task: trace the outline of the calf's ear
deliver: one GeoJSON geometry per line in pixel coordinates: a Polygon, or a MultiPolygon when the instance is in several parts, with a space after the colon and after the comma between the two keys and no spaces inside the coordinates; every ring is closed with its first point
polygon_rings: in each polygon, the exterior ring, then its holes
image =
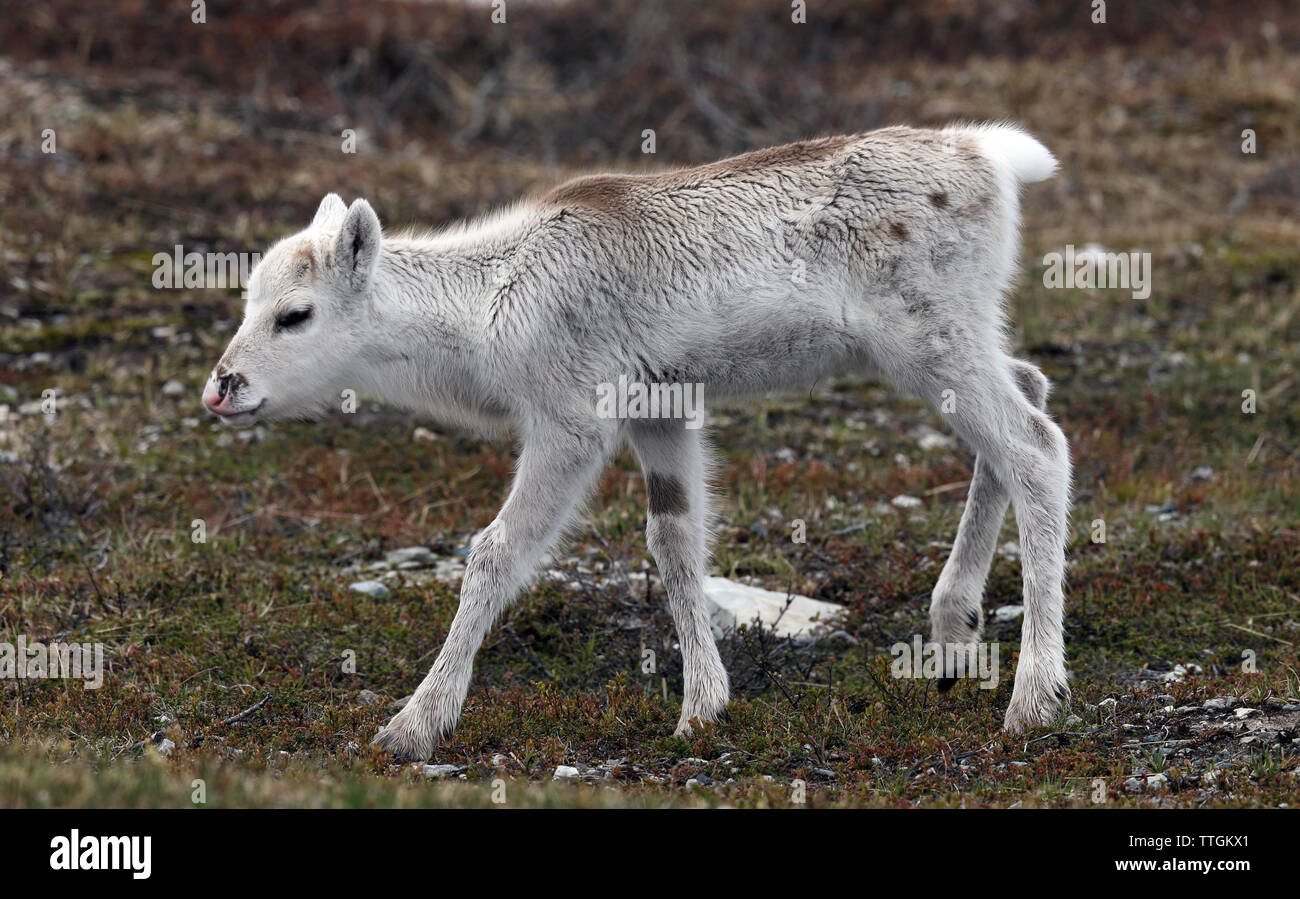
{"type": "Polygon", "coordinates": [[[347,207],[337,193],[329,193],[322,200],[311,224],[312,229],[323,227],[336,227],[342,222],[347,212],[347,207]]]}
{"type": "Polygon", "coordinates": [[[333,256],[333,265],[338,275],[355,290],[363,288],[369,283],[378,260],[381,241],[381,226],[378,217],[368,202],[363,199],[357,199],[348,208],[336,240],[333,256]]]}

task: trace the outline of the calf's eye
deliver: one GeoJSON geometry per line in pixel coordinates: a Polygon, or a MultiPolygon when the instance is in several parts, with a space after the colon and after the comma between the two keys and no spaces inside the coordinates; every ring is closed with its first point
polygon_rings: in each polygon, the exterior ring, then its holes
{"type": "Polygon", "coordinates": [[[310,319],[312,314],[312,308],[301,308],[291,310],[277,317],[276,322],[276,330],[282,330],[291,329],[304,323],[310,319]]]}

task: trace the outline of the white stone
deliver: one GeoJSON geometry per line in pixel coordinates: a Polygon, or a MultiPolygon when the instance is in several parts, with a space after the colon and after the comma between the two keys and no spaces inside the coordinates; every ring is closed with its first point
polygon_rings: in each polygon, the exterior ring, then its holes
{"type": "Polygon", "coordinates": [[[556,768],[552,780],[571,779],[578,777],[580,772],[574,767],[561,765],[556,768]]]}
{"type": "Polygon", "coordinates": [[[374,597],[383,597],[389,595],[390,591],[387,586],[377,581],[361,581],[350,585],[350,590],[374,597]]]}
{"type": "Polygon", "coordinates": [[[923,451],[952,448],[955,444],[954,439],[950,436],[924,426],[920,431],[918,444],[923,451]]]}
{"type": "Polygon", "coordinates": [[[1023,615],[1024,609],[1024,605],[1006,605],[996,608],[993,614],[996,621],[1001,622],[1010,622],[1015,620],[1023,615]]]}
{"type": "Polygon", "coordinates": [[[454,765],[444,764],[438,765],[424,765],[422,769],[424,776],[432,778],[443,778],[454,775],[462,769],[454,765]]]}
{"type": "Polygon", "coordinates": [[[461,579],[465,571],[465,563],[455,560],[440,560],[436,563],[434,575],[435,579],[448,584],[453,584],[461,579]]]}
{"type": "Polygon", "coordinates": [[[411,563],[416,563],[422,565],[432,565],[437,562],[438,556],[425,546],[413,546],[392,550],[385,554],[385,563],[390,566],[399,566],[411,563]]]}
{"type": "Polygon", "coordinates": [[[739,583],[720,577],[708,577],[704,583],[704,594],[709,606],[710,620],[716,638],[720,637],[728,630],[733,630],[743,625],[753,626],[756,622],[780,637],[808,637],[827,631],[846,612],[842,606],[798,595],[793,596],[739,583]]]}
{"type": "Polygon", "coordinates": [[[917,497],[906,495],[900,495],[895,497],[890,501],[896,508],[907,509],[916,508],[922,506],[922,501],[917,497]]]}
{"type": "Polygon", "coordinates": [[[1186,664],[1188,665],[1177,664],[1174,669],[1161,675],[1161,681],[1168,683],[1178,683],[1184,681],[1189,674],[1201,674],[1203,670],[1200,666],[1193,663],[1186,664]]]}

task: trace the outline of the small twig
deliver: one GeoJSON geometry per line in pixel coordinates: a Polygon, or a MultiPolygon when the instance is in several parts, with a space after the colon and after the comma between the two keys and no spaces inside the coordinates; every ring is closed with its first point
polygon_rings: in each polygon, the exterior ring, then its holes
{"type": "Polygon", "coordinates": [[[902,708],[904,704],[903,699],[898,696],[878,679],[871,670],[869,666],[864,666],[862,669],[877,687],[884,694],[894,703],[896,708],[902,708]]]}
{"type": "Polygon", "coordinates": [[[925,491],[924,495],[931,496],[966,488],[969,484],[968,480],[952,482],[935,487],[925,491]]]}
{"type": "Polygon", "coordinates": [[[1277,642],[1290,647],[1295,647],[1294,643],[1273,636],[1256,630],[1239,625],[1227,622],[1223,622],[1224,626],[1242,631],[1250,634],[1277,642]]]}
{"type": "Polygon", "coordinates": [[[267,693],[261,700],[252,706],[245,710],[220,722],[223,725],[230,725],[238,722],[255,713],[267,705],[271,699],[271,694],[267,693]]]}
{"type": "Polygon", "coordinates": [[[1049,738],[1061,736],[1077,736],[1084,737],[1094,735],[1087,732],[1082,732],[1062,731],[1060,732],[1053,732],[1025,742],[1023,751],[1027,751],[1028,747],[1034,743],[1049,739],[1049,738]]]}
{"type": "MultiPolygon", "coordinates": [[[[757,666],[761,675],[769,679],[774,685],[778,687],[787,700],[796,711],[801,711],[799,699],[794,696],[785,684],[767,664],[765,658],[758,656],[749,646],[747,640],[742,639],[740,644],[741,648],[757,666]]],[[[764,644],[765,630],[760,626],[757,630],[757,638],[760,644],[764,644]]]]}
{"type": "Polygon", "coordinates": [[[513,640],[523,653],[529,662],[548,680],[553,681],[556,679],[554,674],[546,669],[540,660],[533,651],[518,635],[510,624],[506,624],[503,629],[513,640]]]}

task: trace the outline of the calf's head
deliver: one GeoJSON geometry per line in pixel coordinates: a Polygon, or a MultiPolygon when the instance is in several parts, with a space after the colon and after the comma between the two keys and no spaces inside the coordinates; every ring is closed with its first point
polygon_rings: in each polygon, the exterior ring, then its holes
{"type": "Polygon", "coordinates": [[[374,210],[361,198],[348,207],[335,193],[325,196],[309,228],[272,246],[249,276],[244,319],[203,389],[202,405],[226,422],[243,423],[262,418],[310,418],[338,404],[341,391],[355,385],[350,382],[365,344],[372,312],[372,284],[381,246],[381,227],[374,210]]]}

